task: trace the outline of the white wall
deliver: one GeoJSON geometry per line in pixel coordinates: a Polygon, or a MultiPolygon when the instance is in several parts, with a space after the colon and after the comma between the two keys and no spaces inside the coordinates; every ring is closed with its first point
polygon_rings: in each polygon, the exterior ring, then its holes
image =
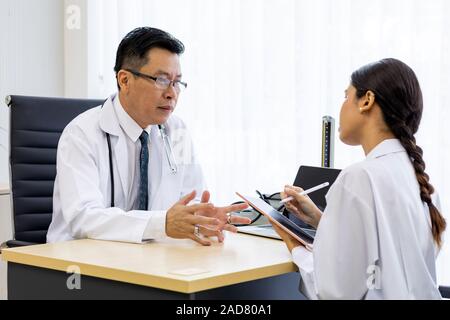
{"type": "MultiPolygon", "coordinates": [[[[0,0],[0,185],[4,190],[9,183],[8,172],[8,141],[9,123],[8,109],[4,103],[5,95],[63,96],[64,92],[64,17],[63,1],[58,0],[0,0]]],[[[0,243],[11,238],[11,232],[9,195],[0,195],[0,243]]],[[[1,262],[0,267],[0,300],[6,298],[6,274],[5,263],[1,262]]]]}
{"type": "Polygon", "coordinates": [[[12,94],[23,95],[60,96],[64,95],[64,15],[63,2],[59,0],[41,0],[37,1],[23,0],[0,0],[0,184],[8,182],[8,120],[8,110],[4,103],[4,96],[12,94]]]}
{"type": "Polygon", "coordinates": [[[66,97],[77,98],[82,98],[87,97],[88,91],[88,70],[87,66],[88,60],[87,18],[86,7],[86,0],[64,0],[65,21],[64,36],[64,62],[65,66],[64,73],[64,89],[66,97]]]}

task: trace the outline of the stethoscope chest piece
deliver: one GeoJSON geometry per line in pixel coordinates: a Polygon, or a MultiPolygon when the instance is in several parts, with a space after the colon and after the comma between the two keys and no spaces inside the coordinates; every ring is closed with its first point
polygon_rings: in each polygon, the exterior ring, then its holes
{"type": "Polygon", "coordinates": [[[172,174],[176,174],[178,171],[178,167],[175,160],[171,143],[170,138],[167,133],[166,130],[165,125],[158,125],[163,142],[163,145],[168,163],[172,174]]]}

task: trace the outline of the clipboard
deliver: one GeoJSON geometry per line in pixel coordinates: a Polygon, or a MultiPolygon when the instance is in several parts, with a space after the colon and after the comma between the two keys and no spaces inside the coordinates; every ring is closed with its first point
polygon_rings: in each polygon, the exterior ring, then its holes
{"type": "Polygon", "coordinates": [[[244,196],[237,192],[235,193],[245,201],[248,205],[268,218],[270,222],[274,223],[305,246],[306,250],[312,251],[313,247],[314,237],[275,209],[260,198],[244,196]]]}

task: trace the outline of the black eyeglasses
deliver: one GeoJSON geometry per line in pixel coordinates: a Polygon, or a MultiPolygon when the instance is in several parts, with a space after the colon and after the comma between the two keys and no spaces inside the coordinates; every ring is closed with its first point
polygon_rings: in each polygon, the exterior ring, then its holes
{"type": "Polygon", "coordinates": [[[150,75],[144,74],[134,70],[130,69],[123,69],[129,72],[138,77],[140,77],[149,80],[153,80],[155,83],[156,87],[163,90],[167,90],[171,84],[174,88],[177,92],[179,92],[187,88],[187,83],[183,82],[179,80],[170,80],[164,77],[154,77],[150,75]]]}
{"type": "MultiPolygon", "coordinates": [[[[257,190],[256,191],[260,198],[273,207],[273,205],[269,202],[272,201],[277,201],[277,202],[281,201],[281,196],[280,192],[274,193],[268,196],[264,195],[257,190]]],[[[284,203],[277,208],[274,208],[278,211],[282,213],[284,213],[285,207],[284,203]]]]}
{"type": "MultiPolygon", "coordinates": [[[[239,212],[239,216],[246,217],[250,218],[251,222],[248,224],[232,224],[237,227],[243,226],[250,225],[256,222],[262,215],[262,214],[255,210],[251,208],[250,209],[246,209],[239,212]]],[[[272,201],[281,201],[280,192],[269,195],[265,195],[260,192],[257,189],[256,192],[260,198],[268,204],[272,206],[273,205],[269,202],[272,201]]],[[[235,204],[246,203],[242,201],[237,202],[233,203],[233,205],[235,204]]],[[[280,208],[284,208],[283,204],[280,208]]]]}

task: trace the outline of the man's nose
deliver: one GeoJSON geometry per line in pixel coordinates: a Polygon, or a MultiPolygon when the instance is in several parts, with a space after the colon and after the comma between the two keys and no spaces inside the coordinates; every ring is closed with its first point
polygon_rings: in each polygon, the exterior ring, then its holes
{"type": "Polygon", "coordinates": [[[166,99],[172,99],[176,98],[178,94],[173,84],[174,83],[170,83],[170,84],[166,90],[165,89],[164,95],[166,99]]]}

